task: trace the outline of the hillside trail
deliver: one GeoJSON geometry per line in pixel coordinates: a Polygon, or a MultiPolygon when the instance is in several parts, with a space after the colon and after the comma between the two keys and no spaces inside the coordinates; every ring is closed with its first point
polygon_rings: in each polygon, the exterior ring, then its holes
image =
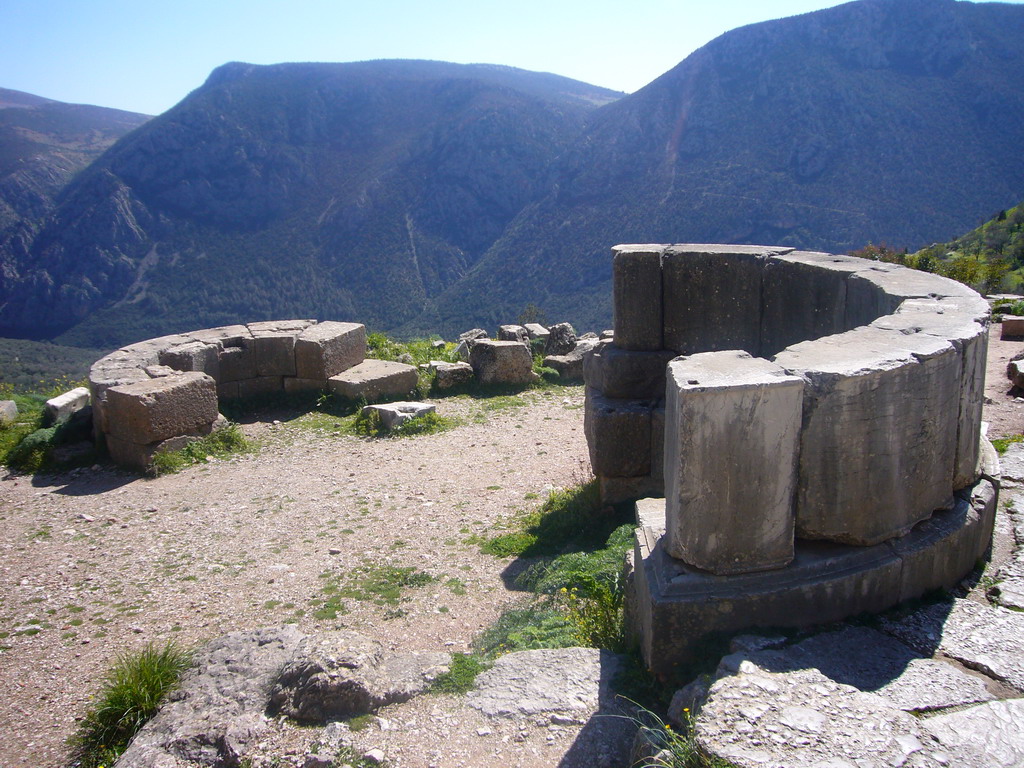
{"type": "MultiPolygon", "coordinates": [[[[510,560],[482,554],[477,542],[522,510],[537,505],[551,488],[570,486],[590,476],[583,424],[583,387],[555,387],[492,400],[463,397],[438,399],[438,413],[459,418],[462,424],[449,432],[402,439],[368,440],[315,428],[295,414],[262,414],[242,427],[260,445],[258,451],[149,480],[107,466],[33,478],[0,470],[0,639],[0,767],[61,767],[68,763],[66,741],[117,655],[172,638],[188,648],[228,632],[289,622],[310,633],[343,626],[382,641],[388,649],[460,652],[508,606],[526,597],[509,582],[510,560]],[[356,587],[382,565],[412,568],[434,577],[428,584],[404,589],[398,602],[332,598],[339,586],[356,587]]],[[[382,712],[377,724],[356,735],[358,748],[384,747],[391,766],[554,766],[573,750],[579,728],[543,723],[497,723],[462,707],[455,697],[430,695],[382,712]]],[[[1005,363],[1024,343],[990,340],[986,414],[992,437],[1024,430],[1024,406],[1007,387],[1005,363]]],[[[319,730],[272,722],[253,765],[295,765],[319,730]]]]}

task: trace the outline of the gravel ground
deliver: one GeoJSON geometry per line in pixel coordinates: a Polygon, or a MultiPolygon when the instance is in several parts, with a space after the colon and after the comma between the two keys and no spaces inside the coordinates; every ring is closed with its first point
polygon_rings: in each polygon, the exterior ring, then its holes
{"type": "Polygon", "coordinates": [[[120,653],[172,636],[188,647],[230,631],[291,621],[307,632],[342,626],[376,637],[393,649],[460,651],[511,602],[523,597],[507,587],[502,576],[510,562],[482,554],[469,538],[490,530],[553,487],[571,485],[590,474],[582,422],[582,387],[534,391],[497,400],[443,399],[437,412],[462,418],[463,424],[450,432],[395,440],[368,440],[309,429],[307,419],[252,422],[242,428],[263,445],[257,453],[209,463],[157,479],[142,479],[107,467],[47,477],[3,476],[0,482],[0,511],[5,543],[0,553],[0,721],[0,767],[66,765],[66,742],[104,673],[120,653]],[[405,590],[403,603],[392,606],[348,599],[336,618],[316,618],[328,582],[346,584],[356,569],[384,564],[417,568],[437,578],[429,585],[405,590]]]}
{"type": "MultiPolygon", "coordinates": [[[[554,487],[570,485],[588,476],[581,387],[537,391],[491,401],[456,397],[438,401],[438,413],[460,417],[462,425],[447,433],[396,440],[366,440],[310,428],[310,420],[269,413],[242,428],[262,446],[256,453],[209,463],[158,479],[143,479],[108,467],[33,478],[0,472],[0,517],[4,538],[0,558],[0,767],[66,766],[66,741],[117,654],[172,637],[189,647],[233,630],[294,621],[306,633],[342,625],[379,639],[393,649],[465,651],[475,634],[496,619],[503,607],[521,598],[503,579],[511,562],[480,554],[471,537],[487,533],[554,487]],[[358,569],[385,564],[413,567],[436,577],[429,585],[406,590],[398,606],[348,599],[336,617],[317,617],[329,583],[348,584],[358,569]]],[[[599,765],[587,752],[579,725],[540,722],[489,721],[451,696],[430,696],[384,710],[376,724],[354,736],[359,749],[382,748],[394,766],[504,766],[599,765]]],[[[1005,363],[1024,343],[990,341],[986,412],[990,437],[1024,432],[1024,406],[1005,380],[1005,363]]],[[[265,757],[297,761],[319,732],[275,723],[259,749],[265,757]]]]}

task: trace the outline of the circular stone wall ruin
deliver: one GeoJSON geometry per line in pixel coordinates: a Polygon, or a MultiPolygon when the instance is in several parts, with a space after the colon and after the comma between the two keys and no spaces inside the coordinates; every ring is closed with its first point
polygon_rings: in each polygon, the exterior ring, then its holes
{"type": "Polygon", "coordinates": [[[124,347],[100,359],[90,369],[89,382],[96,442],[105,444],[115,463],[138,469],[148,469],[156,452],[179,449],[192,440],[210,433],[221,419],[218,410],[219,399],[246,398],[264,394],[330,390],[350,399],[405,393],[417,386],[417,372],[413,366],[378,360],[366,360],[366,332],[362,324],[311,320],[285,320],[227,326],[155,338],[124,347]]]}
{"type": "Polygon", "coordinates": [[[586,362],[586,430],[593,468],[608,502],[653,495],[665,501],[641,501],[630,618],[650,667],[661,673],[687,658],[691,644],[708,632],[756,626],[805,625],[881,609],[962,579],[988,547],[995,506],[995,481],[981,480],[981,424],[989,309],[982,296],[955,281],[889,264],[785,248],[705,245],[626,245],[613,248],[614,340],[601,343],[586,362]]]}

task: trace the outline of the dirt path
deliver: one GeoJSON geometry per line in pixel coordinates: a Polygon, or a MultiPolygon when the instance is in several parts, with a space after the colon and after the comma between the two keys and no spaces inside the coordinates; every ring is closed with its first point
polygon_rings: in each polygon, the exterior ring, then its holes
{"type": "Polygon", "coordinates": [[[293,423],[245,425],[245,431],[265,443],[260,452],[150,480],[107,469],[40,478],[6,477],[0,482],[0,514],[5,542],[0,552],[0,721],[0,767],[66,765],[65,745],[100,678],[119,653],[174,636],[186,647],[234,630],[291,621],[308,633],[341,625],[375,637],[396,649],[460,651],[518,595],[501,580],[507,562],[481,554],[471,540],[555,486],[570,485],[588,472],[582,422],[582,387],[533,392],[493,401],[450,399],[439,402],[439,412],[460,417],[465,423],[451,432],[398,440],[367,440],[316,432],[293,423]],[[436,578],[428,586],[405,590],[408,601],[392,606],[345,599],[346,612],[331,618],[325,585],[343,582],[355,571],[384,564],[418,568],[436,578]]]}

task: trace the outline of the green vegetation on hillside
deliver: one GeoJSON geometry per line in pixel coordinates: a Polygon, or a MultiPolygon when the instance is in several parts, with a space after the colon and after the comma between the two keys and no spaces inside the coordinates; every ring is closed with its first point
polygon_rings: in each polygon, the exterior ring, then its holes
{"type": "Polygon", "coordinates": [[[0,338],[0,385],[9,385],[14,391],[21,392],[48,390],[59,380],[68,379],[75,381],[85,379],[92,364],[107,352],[99,349],[63,346],[56,344],[18,339],[0,338]]]}
{"type": "Polygon", "coordinates": [[[947,243],[937,243],[913,253],[873,243],[849,253],[853,256],[902,265],[951,278],[972,287],[984,294],[1003,292],[1020,293],[1024,287],[1024,202],[1010,209],[1000,211],[989,220],[970,232],[947,243]]]}

